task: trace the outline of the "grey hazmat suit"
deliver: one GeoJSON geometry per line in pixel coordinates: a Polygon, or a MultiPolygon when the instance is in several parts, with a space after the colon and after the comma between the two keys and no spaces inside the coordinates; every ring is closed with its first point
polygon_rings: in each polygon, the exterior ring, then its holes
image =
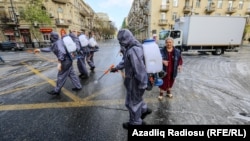
{"type": "MultiPolygon", "coordinates": [[[[76,38],[78,39],[72,39],[76,41],[74,42],[78,42],[80,50],[77,57],[77,64],[78,70],[80,74],[80,77],[83,78],[87,78],[89,76],[86,64],[86,60],[85,62],[87,54],[89,53],[88,48],[87,46],[81,46],[79,39],[79,37],[76,38]]],[[[83,33],[78,36],[84,36],[87,40],[87,38],[83,33]]]]}
{"type": "MultiPolygon", "coordinates": [[[[87,63],[89,66],[91,71],[92,69],[92,72],[95,68],[94,57],[94,55],[97,50],[96,51],[96,47],[93,46],[92,48],[90,45],[88,46],[89,52],[87,55],[87,59],[86,57],[87,63]]],[[[93,36],[92,34],[93,33],[89,34],[89,40],[93,39],[95,41],[96,43],[96,41],[93,36]]]]}
{"type": "Polygon", "coordinates": [[[52,46],[49,48],[43,48],[40,50],[44,52],[48,52],[52,51],[57,57],[58,61],[62,62],[61,63],[61,71],[58,72],[57,77],[57,83],[55,89],[54,87],[54,92],[59,94],[61,89],[65,83],[67,79],[68,76],[76,89],[81,89],[82,87],[81,83],[74,70],[72,64],[73,66],[73,61],[70,57],[66,52],[63,41],[62,39],[59,39],[59,34],[55,32],[51,32],[50,37],[51,43],[52,41],[52,46]]]}
{"type": "Polygon", "coordinates": [[[143,50],[142,46],[140,42],[136,40],[130,31],[126,29],[121,29],[118,33],[117,37],[118,39],[124,54],[123,59],[123,60],[114,68],[119,70],[124,69],[125,71],[125,76],[124,83],[126,90],[126,98],[125,105],[127,108],[129,112],[130,117],[129,118],[129,124],[132,125],[141,125],[142,123],[141,115],[147,111],[147,104],[143,101],[143,97],[146,87],[147,89],[148,77],[145,66],[144,61],[144,57],[143,50]]]}

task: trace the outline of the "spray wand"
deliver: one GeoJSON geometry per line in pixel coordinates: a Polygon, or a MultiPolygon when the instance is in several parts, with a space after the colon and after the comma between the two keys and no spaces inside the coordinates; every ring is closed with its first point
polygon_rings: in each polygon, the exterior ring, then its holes
{"type": "Polygon", "coordinates": [[[100,77],[96,80],[94,82],[95,84],[98,83],[99,80],[111,70],[114,66],[114,64],[112,64],[100,77]]]}

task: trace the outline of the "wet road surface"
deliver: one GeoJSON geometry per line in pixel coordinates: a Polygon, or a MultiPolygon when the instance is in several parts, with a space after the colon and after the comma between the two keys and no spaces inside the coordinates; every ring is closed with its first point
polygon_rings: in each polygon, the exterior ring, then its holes
{"type": "MultiPolygon", "coordinates": [[[[100,42],[100,51],[95,53],[95,60],[96,68],[94,72],[90,72],[90,78],[80,80],[84,87],[81,91],[77,92],[70,91],[73,86],[68,79],[63,88],[60,96],[50,96],[46,92],[52,90],[55,85],[57,71],[56,68],[57,62],[53,53],[48,53],[32,54],[29,50],[17,52],[6,51],[0,53],[0,55],[6,60],[6,64],[0,64],[0,141],[25,140],[34,141],[47,140],[60,141],[77,140],[88,141],[127,140],[127,130],[123,129],[121,125],[128,120],[128,112],[124,106],[125,90],[123,84],[123,73],[108,73],[95,84],[94,82],[99,78],[110,65],[118,63],[122,57],[119,53],[119,46],[117,40],[108,40],[110,41],[100,42]]],[[[145,96],[145,100],[153,111],[145,120],[149,124],[169,125],[188,124],[196,125],[205,124],[250,124],[250,46],[244,46],[239,48],[239,52],[227,52],[223,55],[219,56],[209,55],[201,55],[197,53],[183,53],[183,70],[178,74],[173,89],[173,93],[174,97],[170,99],[166,97],[161,101],[157,99],[159,92],[157,86],[151,91],[146,91],[145,96]]],[[[79,74],[75,60],[74,65],[76,73],[79,74]]]]}

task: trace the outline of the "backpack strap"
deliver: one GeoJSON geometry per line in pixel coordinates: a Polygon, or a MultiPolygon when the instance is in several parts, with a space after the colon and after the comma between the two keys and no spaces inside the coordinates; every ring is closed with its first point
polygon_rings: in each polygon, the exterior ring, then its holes
{"type": "Polygon", "coordinates": [[[71,60],[72,62],[73,60],[73,59],[71,55],[68,51],[63,41],[63,46],[65,50],[67,55],[71,60]]]}

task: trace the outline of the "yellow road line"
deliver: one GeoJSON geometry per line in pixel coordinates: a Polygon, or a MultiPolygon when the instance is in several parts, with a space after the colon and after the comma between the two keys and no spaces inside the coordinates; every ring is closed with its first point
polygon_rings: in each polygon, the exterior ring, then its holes
{"type": "MultiPolygon", "coordinates": [[[[70,102],[66,102],[48,103],[28,104],[24,104],[6,105],[0,105],[0,111],[5,111],[22,110],[27,110],[42,109],[46,109],[51,108],[49,109],[56,108],[68,108],[81,107],[85,107],[102,106],[108,106],[117,105],[121,105],[125,103],[125,100],[123,99],[112,99],[110,100],[104,100],[86,101],[70,102]]],[[[159,102],[157,98],[148,98],[144,100],[147,102],[154,103],[159,102]]]]}
{"type": "Polygon", "coordinates": [[[1,92],[0,95],[2,95],[15,92],[18,91],[26,89],[37,86],[42,85],[48,83],[46,80],[45,82],[43,82],[32,85],[26,87],[16,88],[12,90],[1,92]]]}
{"type": "MultiPolygon", "coordinates": [[[[21,73],[20,73],[13,75],[8,76],[8,77],[12,76],[10,77],[15,77],[20,76],[25,74],[34,73],[30,71],[27,72],[21,73]]],[[[53,66],[46,66],[48,67],[44,67],[43,69],[36,69],[39,71],[43,71],[48,69],[52,67],[53,66]]],[[[5,78],[7,77],[5,76],[0,76],[0,79],[5,78]]]]}
{"type": "MultiPolygon", "coordinates": [[[[24,65],[35,74],[37,75],[48,82],[50,84],[55,87],[56,85],[55,81],[51,79],[50,79],[44,75],[42,74],[36,69],[30,66],[23,62],[21,63],[24,65]]],[[[71,92],[64,88],[61,89],[61,90],[64,94],[70,98],[75,101],[80,101],[81,99],[73,94],[71,92]]]]}

